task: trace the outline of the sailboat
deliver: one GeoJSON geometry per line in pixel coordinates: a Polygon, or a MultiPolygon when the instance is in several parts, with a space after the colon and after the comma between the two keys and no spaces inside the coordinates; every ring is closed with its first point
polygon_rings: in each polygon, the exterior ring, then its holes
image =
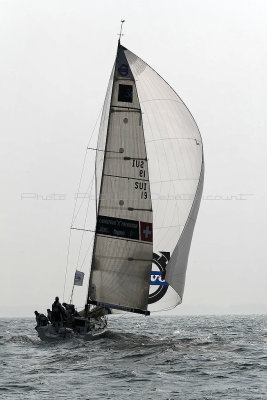
{"type": "MultiPolygon", "coordinates": [[[[202,194],[204,174],[204,164],[202,139],[195,120],[181,99],[166,81],[144,61],[121,44],[119,38],[115,62],[110,77],[103,108],[96,151],[95,168],[96,208],[96,223],[87,298],[83,314],[76,319],[78,333],[88,340],[103,334],[107,327],[104,313],[135,313],[147,316],[152,312],[172,309],[182,302],[190,246],[202,194]],[[105,310],[101,316],[93,316],[94,310],[105,310]]],[[[63,332],[54,332],[50,323],[47,327],[36,328],[41,339],[46,339],[48,335],[71,336],[74,329],[63,327],[63,332]]]]}

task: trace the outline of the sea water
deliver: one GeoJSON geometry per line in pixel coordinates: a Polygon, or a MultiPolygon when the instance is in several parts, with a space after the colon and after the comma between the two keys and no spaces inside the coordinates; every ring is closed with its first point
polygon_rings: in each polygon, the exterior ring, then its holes
{"type": "Polygon", "coordinates": [[[250,316],[147,316],[109,316],[108,330],[104,338],[91,342],[76,339],[54,343],[41,342],[36,335],[34,319],[0,319],[0,399],[24,399],[124,399],[134,400],[139,399],[169,399],[196,400],[237,399],[242,400],[267,399],[267,356],[266,352],[267,334],[267,316],[254,315],[250,316]]]}

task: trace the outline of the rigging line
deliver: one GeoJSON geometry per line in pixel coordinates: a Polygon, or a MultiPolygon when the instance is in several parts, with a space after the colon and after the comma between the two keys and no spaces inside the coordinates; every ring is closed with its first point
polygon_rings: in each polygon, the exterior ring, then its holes
{"type": "Polygon", "coordinates": [[[95,232],[95,230],[86,229],[82,228],[71,227],[70,229],[73,230],[83,231],[90,232],[95,232]]]}
{"type": "Polygon", "coordinates": [[[93,150],[102,152],[107,153],[109,152],[110,153],[122,154],[124,152],[120,151],[107,150],[95,148],[89,147],[86,148],[89,150],[93,150]]]}
{"type": "MultiPolygon", "coordinates": [[[[88,150],[92,150],[101,152],[108,153],[123,154],[124,152],[124,149],[122,149],[123,151],[107,150],[95,148],[89,147],[87,147],[88,150]]],[[[147,158],[133,157],[128,156],[124,156],[123,159],[126,160],[138,160],[147,161],[147,158]]],[[[110,160],[110,157],[109,158],[110,160]]]]}
{"type": "MultiPolygon", "coordinates": [[[[81,240],[79,250],[77,262],[77,265],[79,265],[81,251],[84,237],[85,228],[88,216],[88,212],[90,203],[90,198],[89,196],[86,212],[86,214],[83,227],[83,231],[81,240]]],[[[93,179],[92,182],[90,191],[90,195],[91,194],[93,183],[93,179]]]]}
{"type": "MultiPolygon", "coordinates": [[[[102,106],[97,118],[96,122],[94,126],[88,142],[84,157],[83,163],[82,165],[82,169],[78,186],[77,193],[81,192],[80,191],[81,184],[84,172],[86,160],[87,154],[87,148],[88,148],[90,144],[95,130],[99,120],[101,114],[103,109],[103,106],[102,106]]],[[[78,198],[76,197],[74,208],[71,225],[72,225],[74,221],[74,217],[76,210],[78,198]]]]}
{"type": "MultiPolygon", "coordinates": [[[[88,194],[88,199],[91,200],[91,194],[92,190],[89,188],[92,188],[92,185],[94,181],[94,176],[93,176],[90,181],[88,186],[85,192],[86,193],[83,193],[82,201],[81,202],[77,212],[72,221],[72,224],[74,224],[76,220],[83,205],[85,198],[87,198],[87,196],[84,196],[88,194]],[[89,191],[90,189],[90,193],[89,191]]],[[[82,197],[78,196],[82,193],[77,193],[76,200],[80,199],[82,197]]]]}
{"type": "Polygon", "coordinates": [[[68,244],[67,251],[67,255],[65,271],[64,284],[63,291],[63,295],[62,297],[64,302],[65,298],[65,294],[66,282],[68,267],[69,258],[70,250],[71,235],[72,233],[70,229],[69,234],[68,244]]]}
{"type": "MultiPolygon", "coordinates": [[[[84,263],[90,249],[91,246],[92,248],[92,244],[94,237],[92,237],[92,238],[89,245],[84,258],[81,264],[81,267],[79,269],[80,271],[84,271],[83,270],[84,263]]],[[[72,301],[74,289],[74,284],[73,282],[72,292],[70,300],[70,304],[72,304],[72,301]]],[[[81,309],[83,308],[81,307],[80,307],[81,309]]]]}
{"type": "Polygon", "coordinates": [[[92,250],[92,246],[94,238],[94,236],[92,236],[91,240],[88,247],[85,255],[83,260],[81,264],[81,265],[82,270],[86,259],[88,255],[90,250],[92,250]]]}
{"type": "MultiPolygon", "coordinates": [[[[70,229],[67,251],[67,254],[65,272],[64,282],[63,295],[63,299],[65,295],[66,282],[67,274],[68,271],[69,257],[70,252],[71,236],[72,233],[70,229]]],[[[103,105],[102,105],[96,121],[92,131],[88,142],[87,146],[88,148],[90,144],[97,125],[101,114],[103,109],[103,105]]],[[[83,175],[85,166],[87,153],[87,149],[86,149],[83,162],[82,169],[78,186],[78,193],[79,193],[81,185],[83,175]]],[[[75,214],[78,199],[76,196],[76,198],[73,211],[71,225],[72,225],[75,219],[76,219],[75,214]]],[[[74,287],[74,280],[73,282],[73,289],[74,287]]]]}
{"type": "MultiPolygon", "coordinates": [[[[91,199],[92,187],[91,188],[92,182],[95,182],[95,175],[93,175],[85,192],[85,194],[88,194],[88,198],[91,200],[95,200],[93,199],[91,199]],[[89,194],[89,189],[91,186],[90,192],[89,194]]],[[[79,213],[83,205],[84,201],[86,197],[84,195],[81,202],[81,203],[77,212],[72,222],[72,224],[73,224],[78,216],[79,213]]],[[[102,162],[100,161],[102,160],[98,160],[98,163],[102,162]]],[[[77,198],[80,198],[78,195],[77,198]]],[[[80,193],[76,194],[79,195],[79,194],[80,193]]]]}
{"type": "MultiPolygon", "coordinates": [[[[80,257],[83,241],[85,230],[86,229],[83,229],[82,228],[83,234],[82,232],[82,237],[80,242],[79,251],[76,264],[76,269],[79,264],[80,257]]],[[[84,223],[84,228],[85,228],[85,227],[87,220],[89,206],[90,202],[90,198],[92,190],[93,182],[93,178],[91,181],[91,187],[89,196],[88,201],[87,209],[86,211],[86,215],[84,223]]],[[[72,304],[73,295],[74,291],[74,281],[73,279],[73,283],[72,290],[70,300],[70,304],[72,304]]]]}

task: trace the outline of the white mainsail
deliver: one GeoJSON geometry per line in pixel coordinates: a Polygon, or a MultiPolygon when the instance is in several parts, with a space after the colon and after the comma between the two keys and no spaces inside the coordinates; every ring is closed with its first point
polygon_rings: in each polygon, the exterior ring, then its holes
{"type": "Polygon", "coordinates": [[[125,57],[123,48],[119,45],[115,67],[109,87],[103,112],[96,161],[96,175],[98,203],[97,212],[97,222],[89,288],[90,301],[143,310],[147,309],[152,257],[152,210],[147,161],[141,111],[134,79],[125,57]]]}
{"type": "Polygon", "coordinates": [[[202,140],[197,126],[190,112],[176,93],[154,70],[134,54],[119,44],[116,61],[111,76],[103,111],[99,136],[96,161],[97,223],[89,289],[89,298],[94,302],[116,305],[146,310],[149,302],[148,309],[152,311],[173,308],[182,301],[189,250],[202,192],[204,168],[202,140]],[[166,269],[166,282],[161,273],[166,269]],[[153,258],[152,276],[150,281],[152,258],[153,258]],[[122,230],[118,229],[120,224],[124,225],[122,230]]]}

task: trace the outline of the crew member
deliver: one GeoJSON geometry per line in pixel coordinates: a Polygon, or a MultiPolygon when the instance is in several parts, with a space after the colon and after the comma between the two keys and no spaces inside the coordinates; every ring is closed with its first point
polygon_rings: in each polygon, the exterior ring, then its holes
{"type": "Polygon", "coordinates": [[[41,314],[37,311],[33,312],[35,313],[36,321],[37,325],[36,328],[40,326],[44,326],[48,325],[48,318],[43,314],[41,314]]]}
{"type": "Polygon", "coordinates": [[[63,326],[63,322],[64,310],[60,302],[58,297],[55,297],[55,300],[53,304],[52,305],[52,321],[57,331],[63,326]]]}
{"type": "Polygon", "coordinates": [[[52,311],[49,309],[47,309],[47,317],[50,323],[52,322],[52,311]]]}

